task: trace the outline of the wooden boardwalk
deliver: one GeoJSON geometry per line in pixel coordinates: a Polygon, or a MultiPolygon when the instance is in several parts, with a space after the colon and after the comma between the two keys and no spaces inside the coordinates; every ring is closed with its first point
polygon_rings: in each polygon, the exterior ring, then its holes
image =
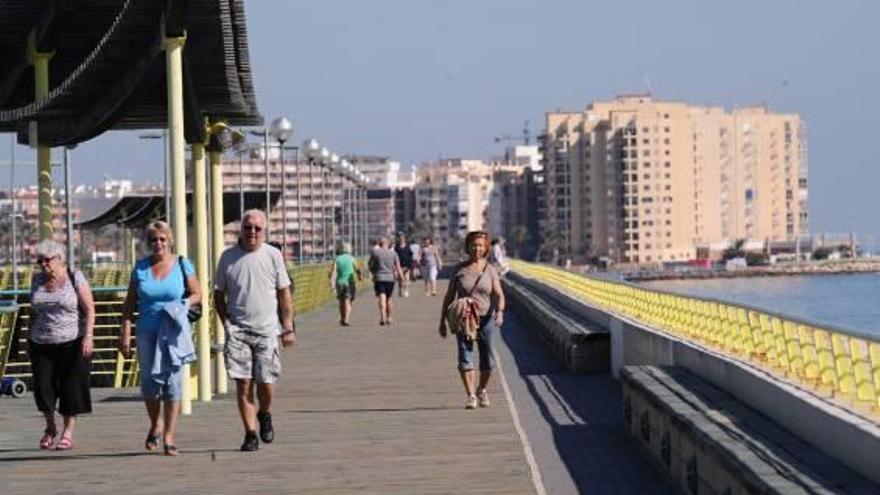
{"type": "Polygon", "coordinates": [[[296,348],[283,354],[284,374],[273,409],[277,440],[254,453],[239,453],[242,432],[233,397],[219,397],[209,404],[194,402],[194,414],[181,419],[177,443],[182,453],[175,459],[142,450],[147,427],[145,412],[135,390],[94,390],[94,413],[81,419],[77,429],[75,450],[64,452],[44,452],[35,447],[41,433],[41,420],[30,397],[23,399],[0,398],[0,491],[3,495],[46,493],[353,493],[490,493],[505,494],[536,493],[524,451],[498,379],[489,388],[493,403],[489,409],[465,410],[463,393],[456,373],[453,341],[441,341],[436,334],[440,297],[424,297],[415,285],[412,298],[398,299],[394,326],[380,328],[373,298],[365,292],[357,302],[351,328],[338,327],[334,308],[326,308],[297,318],[300,340],[296,348]]]}

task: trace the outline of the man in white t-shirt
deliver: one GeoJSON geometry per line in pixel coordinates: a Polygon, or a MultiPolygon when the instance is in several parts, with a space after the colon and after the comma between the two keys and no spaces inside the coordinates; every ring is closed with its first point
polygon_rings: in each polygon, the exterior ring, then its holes
{"type": "Polygon", "coordinates": [[[246,431],[241,451],[256,451],[259,446],[255,424],[259,422],[259,436],[266,444],[275,440],[270,410],[274,392],[274,384],[281,371],[278,343],[279,312],[281,328],[280,336],[283,347],[291,347],[296,342],[291,284],[280,250],[265,243],[266,217],[261,210],[248,210],[242,219],[239,244],[224,251],[219,261],[214,286],[214,299],[217,313],[225,325],[226,340],[224,352],[228,374],[236,381],[238,407],[246,431]],[[254,388],[260,405],[257,412],[254,400],[254,388]]]}

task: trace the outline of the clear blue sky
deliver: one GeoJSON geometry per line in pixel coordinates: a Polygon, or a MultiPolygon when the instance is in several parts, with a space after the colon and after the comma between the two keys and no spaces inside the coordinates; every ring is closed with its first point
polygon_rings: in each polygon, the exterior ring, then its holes
{"type": "MultiPolygon", "coordinates": [[[[250,48],[260,109],[268,120],[284,114],[296,122],[296,142],[313,135],[335,151],[389,155],[407,163],[447,156],[485,158],[500,151],[492,139],[499,134],[518,134],[528,118],[533,134],[541,130],[543,113],[557,108],[579,110],[593,100],[609,99],[619,92],[651,90],[656,99],[727,106],[764,102],[774,111],[799,113],[808,124],[811,231],[836,232],[855,230],[880,240],[880,137],[880,66],[878,62],[880,2],[843,0],[835,2],[792,0],[586,2],[582,0],[396,0],[300,2],[253,0],[246,2],[250,48]]],[[[111,133],[79,146],[75,153],[76,179],[95,182],[104,174],[145,179],[161,177],[161,152],[157,141],[139,141],[134,133],[111,133]]],[[[9,158],[9,137],[0,142],[0,160],[9,158]]],[[[23,160],[34,156],[28,149],[16,147],[23,160]]],[[[7,171],[1,172],[0,185],[8,185],[7,171]]]]}

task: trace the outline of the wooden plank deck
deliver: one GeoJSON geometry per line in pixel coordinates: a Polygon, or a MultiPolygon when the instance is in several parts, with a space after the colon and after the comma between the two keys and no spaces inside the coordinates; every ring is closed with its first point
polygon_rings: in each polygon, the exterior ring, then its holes
{"type": "Polygon", "coordinates": [[[300,340],[296,349],[283,353],[284,373],[273,409],[277,440],[254,453],[239,453],[242,432],[233,397],[219,397],[207,404],[194,402],[194,415],[181,418],[177,442],[182,454],[175,459],[142,450],[148,423],[136,390],[94,390],[94,413],[79,420],[75,449],[67,452],[44,452],[37,448],[42,422],[30,396],[24,399],[0,398],[0,491],[3,495],[45,493],[318,493],[381,493],[420,494],[443,493],[514,494],[535,492],[523,450],[498,380],[491,385],[492,408],[469,411],[463,408],[464,398],[454,365],[454,342],[440,340],[436,333],[440,297],[428,298],[415,286],[410,299],[396,299],[395,325],[380,328],[372,295],[365,292],[357,302],[351,328],[338,327],[335,308],[326,308],[297,318],[300,340]]]}

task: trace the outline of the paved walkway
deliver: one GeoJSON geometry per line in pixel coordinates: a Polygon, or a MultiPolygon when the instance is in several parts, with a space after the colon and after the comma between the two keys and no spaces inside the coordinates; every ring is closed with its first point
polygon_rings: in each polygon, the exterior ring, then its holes
{"type": "Polygon", "coordinates": [[[417,289],[409,299],[395,299],[397,308],[394,326],[379,327],[373,298],[366,294],[357,301],[352,327],[337,327],[335,309],[328,308],[298,317],[299,346],[283,355],[285,373],[274,408],[277,439],[256,453],[240,453],[241,427],[232,397],[218,397],[210,404],[194,403],[194,414],[181,420],[178,434],[179,458],[169,458],[141,450],[148,422],[135,390],[94,390],[95,412],[79,422],[75,449],[68,452],[46,452],[36,449],[42,423],[30,399],[0,398],[0,492],[5,495],[43,493],[202,493],[499,493],[660,493],[672,491],[621,430],[619,388],[607,377],[568,376],[556,367],[542,346],[512,316],[505,326],[505,346],[500,350],[508,389],[512,391],[521,428],[532,447],[540,480],[536,483],[501,380],[494,380],[490,389],[493,407],[471,411],[463,410],[463,395],[454,364],[454,344],[435,335],[440,299],[425,297],[417,289]]]}

